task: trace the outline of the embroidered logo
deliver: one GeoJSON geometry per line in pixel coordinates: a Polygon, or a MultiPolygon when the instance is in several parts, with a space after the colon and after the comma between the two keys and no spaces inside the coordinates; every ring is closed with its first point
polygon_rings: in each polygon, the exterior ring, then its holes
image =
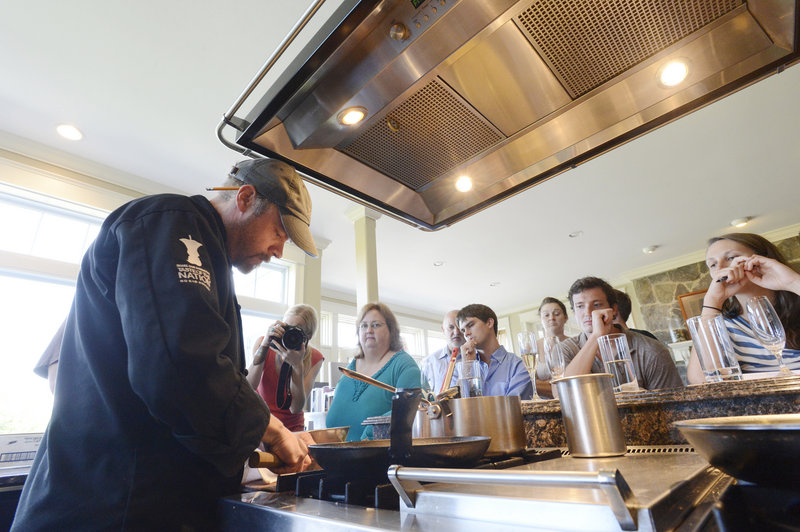
{"type": "Polygon", "coordinates": [[[199,242],[192,239],[190,234],[188,239],[184,238],[178,239],[186,246],[188,258],[187,259],[188,262],[197,266],[203,266],[199,256],[198,250],[203,244],[199,242]]]}
{"type": "Polygon", "coordinates": [[[199,248],[203,246],[202,242],[194,241],[190,235],[186,238],[177,239],[186,247],[187,257],[187,264],[176,263],[179,282],[198,284],[210,291],[211,285],[211,276],[209,271],[202,267],[202,262],[198,252],[199,248]]]}

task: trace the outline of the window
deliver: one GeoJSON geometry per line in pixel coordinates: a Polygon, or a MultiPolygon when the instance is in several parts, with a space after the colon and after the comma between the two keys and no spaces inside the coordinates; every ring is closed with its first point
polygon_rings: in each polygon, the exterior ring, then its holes
{"type": "Polygon", "coordinates": [[[326,347],[331,347],[333,343],[332,337],[333,333],[332,327],[333,317],[331,312],[324,311],[319,314],[319,337],[320,345],[326,347]]]}
{"type": "Polygon", "coordinates": [[[338,317],[337,329],[338,347],[341,349],[353,350],[358,348],[358,338],[356,328],[356,317],[354,316],[339,314],[338,317]]]}
{"type": "Polygon", "coordinates": [[[253,357],[253,348],[258,338],[266,334],[269,327],[276,319],[280,319],[282,316],[275,316],[249,311],[243,309],[241,313],[242,321],[244,347],[246,362],[246,366],[249,366],[253,357]]]}
{"type": "Polygon", "coordinates": [[[52,407],[52,397],[47,380],[33,373],[34,367],[68,313],[74,294],[74,284],[20,276],[16,274],[0,273],[0,291],[3,295],[0,305],[0,321],[3,325],[3,333],[0,338],[0,433],[43,432],[49,420],[52,407]]]}
{"type": "Polygon", "coordinates": [[[448,344],[444,335],[441,331],[427,330],[427,353],[431,354],[443,348],[448,344]]]}
{"type": "Polygon", "coordinates": [[[33,201],[2,194],[0,198],[0,226],[5,228],[0,234],[0,249],[24,255],[28,255],[77,264],[98,233],[102,220],[97,216],[82,215],[33,201]]]}
{"type": "Polygon", "coordinates": [[[417,360],[421,360],[425,355],[423,333],[421,329],[413,327],[400,326],[400,335],[403,341],[404,347],[407,353],[417,360]]]}
{"type": "Polygon", "coordinates": [[[243,274],[234,268],[233,275],[237,295],[246,296],[263,300],[287,304],[289,288],[289,263],[274,258],[272,262],[260,265],[255,271],[248,274],[243,274]]]}

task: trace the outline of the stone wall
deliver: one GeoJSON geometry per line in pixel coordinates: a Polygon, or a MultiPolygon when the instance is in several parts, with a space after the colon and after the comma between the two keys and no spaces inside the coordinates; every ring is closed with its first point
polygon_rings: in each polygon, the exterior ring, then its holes
{"type": "MultiPolygon", "coordinates": [[[[653,332],[660,340],[668,343],[673,341],[670,335],[669,320],[674,313],[682,318],[677,296],[695,291],[706,289],[710,283],[710,276],[704,262],[699,262],[634,280],[633,284],[645,324],[643,328],[653,332]]],[[[800,236],[795,236],[776,242],[777,247],[795,269],[800,271],[800,236]]]]}

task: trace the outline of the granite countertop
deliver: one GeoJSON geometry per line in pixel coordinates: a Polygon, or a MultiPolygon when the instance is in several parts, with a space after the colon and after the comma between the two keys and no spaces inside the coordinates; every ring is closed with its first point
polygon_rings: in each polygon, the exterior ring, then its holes
{"type": "MultiPolygon", "coordinates": [[[[775,377],[771,378],[690,385],[686,387],[633,393],[620,393],[615,396],[619,408],[632,407],[645,405],[671,403],[683,403],[693,401],[700,401],[732,399],[743,397],[771,396],[775,395],[800,393],[800,376],[795,375],[790,377],[775,377]]],[[[522,415],[560,412],[560,404],[558,400],[553,399],[538,401],[522,401],[522,415]]]]}

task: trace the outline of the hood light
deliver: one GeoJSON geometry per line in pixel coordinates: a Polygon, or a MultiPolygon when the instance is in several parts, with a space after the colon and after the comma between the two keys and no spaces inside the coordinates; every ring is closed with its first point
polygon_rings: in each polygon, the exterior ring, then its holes
{"type": "Polygon", "coordinates": [[[472,189],[472,181],[469,176],[461,175],[457,180],[455,186],[458,191],[462,192],[466,192],[472,189]]]}
{"type": "Polygon", "coordinates": [[[67,124],[62,124],[55,127],[59,135],[66,139],[75,141],[83,139],[83,134],[75,126],[67,124]]]}
{"type": "Polygon", "coordinates": [[[748,216],[747,217],[743,217],[732,220],[730,223],[731,226],[739,228],[743,227],[752,220],[752,217],[748,216]]]}
{"type": "Polygon", "coordinates": [[[666,87],[672,87],[677,85],[684,81],[688,75],[689,70],[687,62],[684,60],[674,60],[663,66],[659,71],[659,79],[661,84],[666,87]]]}
{"type": "Polygon", "coordinates": [[[349,126],[357,124],[363,120],[367,113],[367,109],[363,107],[352,107],[344,110],[340,112],[338,116],[338,120],[341,124],[349,126]]]}

